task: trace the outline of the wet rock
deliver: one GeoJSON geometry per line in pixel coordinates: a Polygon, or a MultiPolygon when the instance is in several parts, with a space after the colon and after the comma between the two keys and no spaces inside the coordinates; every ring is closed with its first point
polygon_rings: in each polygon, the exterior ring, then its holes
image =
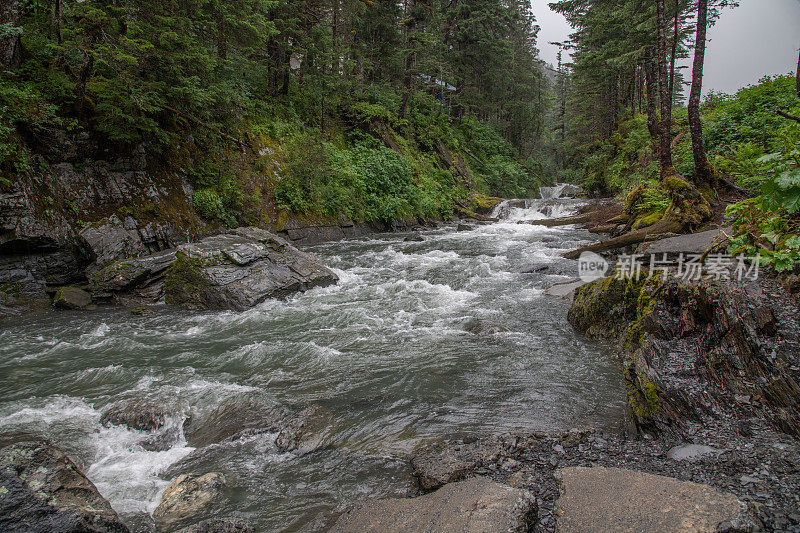
{"type": "Polygon", "coordinates": [[[263,230],[255,228],[239,228],[231,234],[209,237],[199,242],[179,247],[177,260],[167,273],[165,284],[166,303],[192,310],[244,310],[254,306],[269,298],[281,298],[316,287],[322,287],[337,283],[338,277],[313,257],[295,248],[283,239],[263,230]]]}
{"type": "Polygon", "coordinates": [[[687,445],[676,446],[670,449],[667,454],[668,458],[678,461],[691,461],[700,459],[704,457],[721,455],[720,454],[724,451],[719,449],[708,446],[693,444],[685,444],[687,445]]]}
{"type": "Polygon", "coordinates": [[[500,324],[479,320],[475,320],[468,323],[465,327],[465,331],[466,331],[475,335],[491,336],[496,334],[511,331],[507,328],[500,324]]]}
{"type": "Polygon", "coordinates": [[[629,405],[638,428],[646,432],[678,432],[690,422],[711,419],[745,420],[757,413],[785,433],[800,435],[800,366],[796,363],[800,349],[800,311],[796,302],[776,280],[768,278],[750,281],[704,279],[688,281],[671,276],[666,279],[621,280],[610,278],[589,284],[576,291],[576,299],[568,314],[569,321],[578,330],[592,335],[626,340],[624,366],[629,405]]]}
{"type": "Polygon", "coordinates": [[[424,491],[431,491],[450,483],[458,481],[470,476],[479,468],[484,465],[493,463],[503,452],[502,443],[496,439],[484,439],[468,443],[444,443],[432,445],[419,450],[412,456],[411,465],[415,476],[418,480],[420,489],[424,491]]]}
{"type": "Polygon", "coordinates": [[[425,240],[423,236],[419,233],[414,233],[411,235],[407,236],[404,240],[404,242],[424,242],[425,240]]]}
{"type": "Polygon", "coordinates": [[[202,520],[213,517],[214,513],[219,511],[226,500],[227,480],[224,474],[214,472],[201,475],[197,474],[184,474],[175,479],[166,489],[158,506],[152,514],[159,532],[169,533],[197,523],[202,520]]]}
{"type": "Polygon", "coordinates": [[[409,533],[419,532],[462,533],[526,533],[531,530],[537,519],[537,506],[535,497],[529,492],[496,483],[486,478],[474,478],[469,480],[447,485],[435,492],[416,498],[375,500],[360,502],[341,516],[330,531],[340,533],[401,531],[409,533]]]}
{"type": "Polygon", "coordinates": [[[105,498],[100,495],[94,486],[66,455],[49,445],[38,442],[26,442],[0,449],[0,530],[9,533],[94,533],[125,533],[129,531],[105,498]]]}
{"type": "Polygon", "coordinates": [[[119,425],[126,426],[131,429],[143,431],[153,431],[164,427],[167,417],[170,414],[162,407],[146,401],[136,400],[117,402],[105,410],[102,414],[100,422],[105,426],[119,425]]]}
{"type": "Polygon", "coordinates": [[[148,307],[144,306],[139,306],[132,309],[131,310],[131,314],[135,316],[145,316],[151,314],[152,314],[152,310],[148,307]]]}
{"type": "Polygon", "coordinates": [[[461,224],[460,222],[457,226],[457,231],[460,232],[465,232],[470,231],[474,228],[472,226],[465,224],[461,224]]]}
{"type": "Polygon", "coordinates": [[[92,299],[89,293],[79,288],[73,287],[60,287],[56,293],[53,302],[53,306],[58,309],[68,310],[85,309],[92,305],[92,299]]]}
{"type": "Polygon", "coordinates": [[[280,452],[292,452],[300,454],[308,453],[324,447],[328,443],[334,428],[334,415],[330,410],[319,405],[312,405],[304,410],[291,420],[280,431],[276,439],[275,444],[280,452]]]}
{"type": "Polygon", "coordinates": [[[183,426],[184,434],[189,445],[195,447],[200,447],[226,440],[237,436],[248,430],[277,431],[287,416],[287,411],[279,407],[266,405],[252,400],[246,400],[227,403],[207,413],[194,415],[187,419],[183,426]]]}
{"type": "Polygon", "coordinates": [[[691,532],[715,532],[720,524],[730,521],[746,522],[740,516],[742,506],[736,497],[709,486],[635,471],[600,467],[592,468],[574,467],[561,470],[562,494],[556,504],[559,514],[557,531],[565,533],[593,531],[611,531],[628,532],[651,531],[691,532]]]}
{"type": "Polygon", "coordinates": [[[239,520],[217,519],[208,519],[180,531],[180,533],[252,533],[253,529],[243,521],[239,520]]]}
{"type": "Polygon", "coordinates": [[[149,250],[145,247],[135,229],[135,224],[126,226],[115,214],[106,219],[88,225],[79,233],[90,249],[95,259],[94,263],[90,269],[92,273],[115,262],[148,254],[149,250]]]}

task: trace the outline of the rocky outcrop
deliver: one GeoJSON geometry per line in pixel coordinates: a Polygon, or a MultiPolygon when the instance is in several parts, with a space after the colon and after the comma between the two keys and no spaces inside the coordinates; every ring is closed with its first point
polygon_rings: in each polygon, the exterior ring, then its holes
{"type": "Polygon", "coordinates": [[[194,310],[219,310],[223,309],[244,310],[254,306],[269,298],[280,298],[316,287],[323,287],[336,283],[339,277],[308,254],[300,251],[283,239],[263,230],[252,228],[239,228],[232,233],[210,237],[178,248],[175,262],[166,273],[165,288],[166,303],[194,310]]]}
{"type": "Polygon", "coordinates": [[[24,442],[0,449],[0,530],[10,533],[127,533],[128,529],[123,523],[105,498],[100,495],[93,484],[84,476],[67,456],[47,444],[36,442],[24,442]]]}
{"type": "Polygon", "coordinates": [[[280,452],[293,452],[299,454],[309,453],[325,446],[328,442],[334,427],[334,415],[330,410],[319,405],[312,405],[302,411],[284,426],[277,435],[275,443],[280,452]]]}
{"type": "Polygon", "coordinates": [[[114,263],[98,271],[90,278],[90,288],[97,298],[134,296],[148,300],[157,300],[163,297],[167,303],[191,310],[245,310],[258,304],[269,298],[280,298],[316,287],[325,286],[338,282],[338,277],[309,254],[300,251],[283,239],[267,231],[255,228],[239,228],[230,233],[207,237],[197,242],[183,245],[176,249],[114,263]]]}
{"type": "Polygon", "coordinates": [[[496,483],[486,478],[475,478],[461,482],[449,484],[435,492],[417,498],[374,500],[359,503],[340,517],[330,531],[337,533],[359,533],[397,531],[412,533],[436,532],[441,533],[526,533],[532,530],[537,520],[537,508],[536,499],[531,493],[496,483]]]}
{"type": "Polygon", "coordinates": [[[624,355],[623,360],[629,407],[639,428],[648,431],[679,431],[686,421],[724,418],[737,419],[758,415],[771,421],[775,427],[796,436],[800,435],[800,317],[796,302],[778,282],[764,277],[758,281],[710,280],[690,281],[659,275],[649,279],[631,280],[602,280],[578,289],[568,317],[574,328],[592,335],[611,337],[620,341],[624,355]]]}
{"type": "Polygon", "coordinates": [[[616,468],[589,468],[573,467],[560,470],[561,495],[556,504],[558,517],[558,531],[562,533],[573,533],[595,531],[637,532],[650,531],[698,533],[702,532],[715,533],[719,531],[738,532],[756,531],[756,524],[741,512],[743,507],[737,498],[707,485],[689,482],[682,482],[672,478],[616,468]]]}
{"type": "Polygon", "coordinates": [[[279,407],[267,405],[251,400],[243,400],[224,404],[207,413],[194,415],[187,419],[183,427],[188,446],[200,447],[230,439],[234,439],[245,432],[260,431],[277,431],[281,426],[283,421],[287,416],[287,411],[279,407]]]}
{"type": "Polygon", "coordinates": [[[89,293],[79,288],[73,287],[62,287],[57,290],[53,300],[53,306],[58,309],[70,310],[81,309],[85,309],[92,304],[92,299],[89,293]]]}
{"type": "Polygon", "coordinates": [[[158,506],[152,514],[159,533],[169,533],[197,523],[202,520],[212,518],[215,512],[219,510],[221,505],[225,502],[228,482],[224,474],[218,473],[208,473],[203,475],[195,474],[184,474],[175,479],[166,489],[158,506]]]}

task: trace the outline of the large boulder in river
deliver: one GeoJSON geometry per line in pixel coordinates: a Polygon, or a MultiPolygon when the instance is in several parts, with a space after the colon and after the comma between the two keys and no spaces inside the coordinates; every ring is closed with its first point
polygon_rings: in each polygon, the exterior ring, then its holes
{"type": "Polygon", "coordinates": [[[24,442],[0,449],[0,531],[8,533],[90,533],[94,532],[121,533],[129,531],[107,500],[100,495],[94,486],[66,455],[49,445],[39,442],[24,442]]]}
{"type": "Polygon", "coordinates": [[[92,304],[92,299],[89,293],[77,287],[60,287],[56,293],[53,302],[54,307],[58,309],[70,310],[79,309],[84,309],[88,307],[92,304]]]}
{"type": "Polygon", "coordinates": [[[280,298],[316,287],[332,285],[339,280],[335,274],[311,256],[296,249],[286,241],[266,231],[254,228],[238,228],[234,233],[209,237],[199,242],[180,246],[176,261],[167,273],[165,284],[165,294],[167,303],[193,310],[246,310],[270,298],[280,298]]]}
{"type": "Polygon", "coordinates": [[[285,240],[267,231],[255,228],[239,228],[230,233],[207,237],[195,243],[186,244],[172,250],[116,262],[100,270],[90,278],[92,292],[100,298],[108,298],[118,295],[133,295],[145,298],[158,298],[163,295],[167,303],[191,310],[245,310],[271,298],[281,298],[316,287],[332,285],[338,281],[336,274],[310,255],[300,251],[285,240]]]}
{"type": "Polygon", "coordinates": [[[474,478],[460,482],[447,485],[435,492],[416,498],[373,500],[359,503],[341,516],[330,531],[334,533],[383,533],[387,531],[402,531],[406,533],[525,533],[532,531],[539,515],[535,496],[526,491],[498,484],[487,478],[474,478]]]}
{"type": "Polygon", "coordinates": [[[207,413],[193,415],[184,423],[183,427],[188,446],[199,447],[221,442],[227,439],[235,438],[245,432],[260,431],[277,431],[281,426],[281,422],[287,417],[287,411],[279,407],[267,405],[251,400],[245,400],[226,403],[207,413]]]}
{"type": "Polygon", "coordinates": [[[204,519],[212,518],[225,502],[228,483],[224,474],[213,472],[201,475],[197,474],[184,474],[175,479],[166,489],[158,506],[152,514],[159,533],[169,533],[194,524],[204,519]]]}

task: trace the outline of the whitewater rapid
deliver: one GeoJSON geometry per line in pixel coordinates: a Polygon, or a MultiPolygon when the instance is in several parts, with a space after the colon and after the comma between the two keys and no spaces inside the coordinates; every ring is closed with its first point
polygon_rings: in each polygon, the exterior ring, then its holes
{"type": "Polygon", "coordinates": [[[123,310],[102,309],[89,313],[68,312],[8,322],[0,331],[0,437],[14,435],[47,438],[65,450],[137,532],[152,530],[151,515],[180,460],[195,470],[232,472],[237,496],[221,515],[242,518],[264,531],[324,529],[330,514],[361,498],[404,494],[412,483],[406,457],[419,445],[447,436],[562,429],[580,425],[615,426],[621,419],[619,372],[603,346],[575,335],[564,319],[569,303],[543,294],[550,285],[576,278],[575,263],[560,258],[562,252],[586,244],[593,236],[574,227],[546,228],[516,222],[571,214],[579,202],[554,199],[504,202],[493,213],[502,221],[459,232],[449,225],[424,233],[425,242],[404,242],[405,234],[388,234],[309,248],[342,278],[336,286],[315,289],[283,301],[269,301],[249,311],[193,314],[158,306],[153,314],[140,317],[123,310]],[[180,428],[187,416],[246,398],[298,410],[315,403],[328,408],[335,416],[335,431],[327,449],[303,456],[277,453],[273,434],[266,433],[196,452],[188,446],[180,428]],[[110,404],[123,399],[145,399],[166,407],[171,417],[160,435],[169,445],[162,451],[149,451],[143,446],[153,434],[100,424],[101,413],[110,404]],[[474,334],[476,323],[491,333],[474,334]]]}

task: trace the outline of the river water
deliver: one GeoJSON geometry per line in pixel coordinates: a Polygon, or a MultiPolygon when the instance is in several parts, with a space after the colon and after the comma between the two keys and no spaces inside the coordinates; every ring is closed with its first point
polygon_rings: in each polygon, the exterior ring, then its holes
{"type": "Polygon", "coordinates": [[[244,518],[260,531],[317,531],[325,528],[331,515],[359,498],[404,495],[412,484],[406,456],[418,445],[448,436],[565,429],[589,425],[615,428],[623,417],[621,373],[604,346],[578,337],[565,320],[569,302],[544,295],[547,286],[576,277],[576,263],[559,258],[559,253],[585,244],[593,238],[584,230],[519,225],[517,221],[569,214],[577,202],[564,199],[500,205],[496,212],[502,221],[458,233],[451,225],[425,233],[425,242],[403,242],[407,234],[388,234],[308,248],[341,276],[339,285],[310,291],[285,301],[270,301],[245,313],[189,313],[158,306],[152,315],[139,317],[122,310],[50,314],[6,323],[0,330],[0,435],[23,433],[47,438],[67,452],[136,531],[151,530],[151,514],[170,479],[170,466],[192,453],[179,429],[188,413],[207,411],[227,401],[251,398],[297,410],[316,403],[331,411],[334,425],[323,450],[301,456],[276,451],[273,434],[260,434],[193,453],[190,465],[195,472],[228,472],[232,487],[230,503],[216,515],[244,518]],[[174,438],[166,451],[146,451],[140,443],[149,435],[121,427],[102,427],[100,414],[108,404],[127,398],[147,398],[169,407],[174,438]]]}

